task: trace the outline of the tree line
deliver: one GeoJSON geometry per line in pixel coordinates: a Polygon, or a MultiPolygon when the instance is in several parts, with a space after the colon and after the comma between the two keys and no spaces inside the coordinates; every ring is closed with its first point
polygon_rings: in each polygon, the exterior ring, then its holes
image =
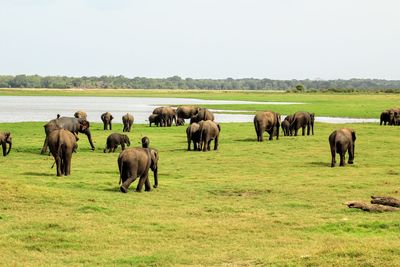
{"type": "Polygon", "coordinates": [[[249,78],[237,79],[230,78],[222,79],[201,79],[183,78],[176,76],[165,78],[149,78],[141,77],[129,78],[122,76],[78,77],[56,76],[22,75],[0,75],[0,88],[58,88],[62,89],[69,88],[116,88],[139,89],[201,89],[224,90],[277,90],[301,92],[302,91],[323,91],[348,92],[370,90],[399,93],[400,91],[400,80],[367,79],[331,80],[284,80],[262,79],[249,78]]]}

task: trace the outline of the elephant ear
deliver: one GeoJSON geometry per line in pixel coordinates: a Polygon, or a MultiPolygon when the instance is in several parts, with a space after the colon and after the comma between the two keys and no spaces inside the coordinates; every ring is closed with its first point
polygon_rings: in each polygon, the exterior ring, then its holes
{"type": "Polygon", "coordinates": [[[150,149],[151,163],[150,167],[154,172],[155,168],[156,170],[158,165],[159,154],[157,150],[155,149],[150,149]]]}
{"type": "Polygon", "coordinates": [[[87,129],[91,126],[90,125],[89,121],[88,121],[84,119],[83,118],[80,122],[82,132],[83,131],[87,129]]]}

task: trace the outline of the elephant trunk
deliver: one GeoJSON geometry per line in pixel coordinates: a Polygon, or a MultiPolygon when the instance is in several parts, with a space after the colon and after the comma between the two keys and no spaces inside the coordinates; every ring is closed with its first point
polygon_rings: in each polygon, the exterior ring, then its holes
{"type": "Polygon", "coordinates": [[[158,167],[157,167],[153,170],[154,180],[154,188],[157,188],[158,186],[158,167]]]}
{"type": "Polygon", "coordinates": [[[3,141],[2,146],[3,156],[4,156],[8,155],[6,153],[6,143],[4,142],[3,141]]]}
{"type": "Polygon", "coordinates": [[[88,139],[89,142],[92,150],[95,150],[95,148],[93,144],[91,134],[90,129],[87,129],[84,133],[87,135],[88,139]]]}
{"type": "Polygon", "coordinates": [[[12,142],[11,141],[7,142],[9,143],[9,148],[6,154],[7,156],[10,152],[12,147],[12,142]]]}

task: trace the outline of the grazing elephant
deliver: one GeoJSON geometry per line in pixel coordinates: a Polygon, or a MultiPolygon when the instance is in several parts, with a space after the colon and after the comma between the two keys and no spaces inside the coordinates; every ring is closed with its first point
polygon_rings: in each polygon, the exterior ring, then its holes
{"type": "Polygon", "coordinates": [[[190,124],[197,122],[197,123],[203,120],[205,121],[208,120],[214,121],[214,114],[206,108],[199,108],[198,113],[196,115],[192,116],[190,120],[190,124]]]}
{"type": "Polygon", "coordinates": [[[207,120],[205,121],[200,121],[199,124],[200,128],[199,129],[200,134],[199,145],[199,150],[203,150],[203,152],[208,151],[206,150],[210,151],[210,144],[213,139],[214,141],[214,150],[218,149],[219,140],[219,136],[221,129],[220,125],[211,120],[207,120]]]}
{"type": "Polygon", "coordinates": [[[92,141],[91,133],[89,127],[90,127],[90,123],[86,120],[82,118],[68,117],[61,117],[58,119],[54,119],[48,122],[44,127],[46,135],[46,136],[43,147],[41,151],[41,154],[45,154],[47,150],[48,142],[48,135],[53,131],[59,129],[64,129],[69,131],[75,134],[76,136],[80,131],[80,133],[84,133],[88,138],[92,150],[96,149],[95,148],[92,141]]]}
{"type": "Polygon", "coordinates": [[[380,124],[381,126],[383,122],[384,124],[385,126],[388,123],[390,126],[390,120],[391,122],[390,115],[390,110],[386,110],[382,112],[380,116],[380,124]]]}
{"type": "Polygon", "coordinates": [[[177,118],[176,121],[176,126],[183,126],[185,124],[185,120],[181,118],[177,118]]]}
{"type": "Polygon", "coordinates": [[[293,120],[291,124],[291,130],[294,131],[294,135],[296,136],[298,135],[298,131],[301,127],[302,129],[302,134],[304,137],[305,133],[305,129],[307,126],[307,135],[310,135],[310,128],[312,131],[312,135],[314,135],[314,125],[315,115],[314,113],[304,112],[296,112],[293,116],[293,120]]]}
{"type": "Polygon", "coordinates": [[[12,140],[11,133],[9,132],[5,132],[1,133],[0,131],[0,143],[2,147],[3,155],[4,156],[8,155],[9,154],[12,147],[12,140]],[[8,152],[7,150],[6,144],[9,144],[8,152]]]}
{"type": "Polygon", "coordinates": [[[161,115],[155,114],[151,114],[148,119],[149,120],[149,124],[150,128],[153,122],[157,127],[161,126],[161,115]]]}
{"type": "Polygon", "coordinates": [[[122,121],[124,126],[123,128],[123,132],[130,132],[131,130],[132,125],[134,121],[134,118],[132,114],[128,113],[126,113],[126,114],[122,116],[122,121]]]}
{"type": "Polygon", "coordinates": [[[269,140],[273,140],[274,133],[276,133],[276,140],[280,139],[279,138],[279,134],[280,122],[281,118],[280,114],[272,111],[266,111],[262,112],[258,112],[255,116],[254,119],[254,124],[258,142],[262,142],[263,140],[263,135],[264,131],[268,132],[269,134],[269,140]]]}
{"type": "Polygon", "coordinates": [[[140,177],[136,190],[138,192],[142,191],[143,183],[145,186],[145,191],[151,191],[151,187],[148,175],[149,169],[153,170],[154,180],[154,188],[158,187],[158,162],[159,158],[158,151],[154,149],[144,148],[131,148],[125,150],[121,152],[118,158],[118,163],[120,178],[120,189],[122,193],[127,193],[130,185],[138,177],[140,177]]]}
{"type": "Polygon", "coordinates": [[[104,127],[104,130],[107,130],[109,126],[109,130],[112,130],[112,121],[114,117],[110,114],[112,113],[106,112],[101,115],[101,119],[103,123],[104,127]]]}
{"type": "Polygon", "coordinates": [[[82,118],[86,120],[87,120],[87,113],[84,111],[78,111],[74,113],[74,117],[77,118],[82,118]]]}
{"type": "Polygon", "coordinates": [[[142,147],[143,148],[149,148],[150,141],[148,137],[146,136],[145,136],[141,139],[142,147]]]}
{"type": "Polygon", "coordinates": [[[340,156],[340,166],[345,166],[345,154],[348,149],[349,157],[348,163],[353,164],[354,159],[355,147],[356,135],[354,130],[346,128],[342,128],[331,133],[329,137],[330,148],[331,152],[332,159],[331,163],[331,167],[334,167],[336,163],[335,157],[337,152],[340,156]]]}
{"type": "Polygon", "coordinates": [[[399,125],[400,121],[400,108],[393,108],[389,110],[389,111],[390,120],[389,125],[399,125]]]}
{"type": "Polygon", "coordinates": [[[179,106],[176,111],[178,119],[179,118],[186,119],[190,119],[190,118],[198,113],[199,109],[199,107],[197,106],[179,106]]]}
{"type": "Polygon", "coordinates": [[[153,114],[156,114],[160,116],[160,126],[163,127],[170,127],[172,124],[174,120],[176,125],[176,110],[170,107],[158,107],[153,110],[153,114]]]}
{"type": "Polygon", "coordinates": [[[284,136],[289,136],[290,134],[290,122],[287,120],[283,120],[281,123],[281,127],[284,134],[284,136]]]}
{"type": "Polygon", "coordinates": [[[124,149],[125,151],[125,143],[129,148],[130,144],[130,141],[128,136],[124,134],[114,133],[112,133],[107,137],[106,146],[103,151],[105,154],[108,149],[109,154],[111,152],[115,152],[115,150],[120,144],[123,151],[124,149]]]}
{"type": "Polygon", "coordinates": [[[67,175],[66,176],[70,175],[71,170],[71,166],[72,154],[75,150],[77,148],[76,135],[67,130],[63,129],[58,129],[49,133],[48,138],[48,145],[51,153],[55,159],[55,163],[57,167],[57,176],[67,175]]]}
{"type": "Polygon", "coordinates": [[[200,125],[197,123],[193,123],[189,125],[186,130],[188,147],[188,151],[190,151],[191,150],[190,145],[191,145],[191,141],[193,141],[194,151],[198,150],[198,145],[200,141],[200,125]]]}

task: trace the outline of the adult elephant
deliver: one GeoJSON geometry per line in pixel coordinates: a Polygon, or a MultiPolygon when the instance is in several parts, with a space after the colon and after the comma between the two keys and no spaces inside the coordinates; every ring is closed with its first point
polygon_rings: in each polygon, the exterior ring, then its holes
{"type": "Polygon", "coordinates": [[[342,128],[331,133],[329,137],[329,141],[331,153],[332,160],[331,161],[331,167],[334,167],[336,163],[336,153],[340,154],[340,166],[345,166],[345,155],[348,150],[349,158],[348,163],[353,165],[355,148],[356,134],[353,129],[346,128],[342,128]]]}
{"type": "Polygon", "coordinates": [[[176,111],[177,115],[178,118],[185,119],[189,119],[193,116],[197,114],[200,108],[197,106],[179,106],[176,111]]]}
{"type": "Polygon", "coordinates": [[[136,190],[138,192],[142,191],[143,183],[145,186],[145,191],[150,191],[151,187],[150,182],[148,176],[149,169],[153,170],[154,180],[154,188],[158,187],[158,162],[159,158],[158,151],[154,149],[146,148],[131,148],[125,150],[121,152],[118,158],[118,163],[120,178],[120,188],[121,192],[126,193],[128,192],[128,189],[132,182],[134,182],[137,177],[140,177],[136,190]]]}
{"type": "Polygon", "coordinates": [[[219,140],[219,136],[221,129],[220,125],[211,120],[207,120],[205,121],[200,121],[199,124],[199,130],[200,134],[199,143],[199,150],[203,150],[203,152],[208,151],[210,151],[210,145],[212,140],[214,140],[214,150],[218,150],[219,140]]]}
{"type": "Polygon", "coordinates": [[[279,131],[281,118],[280,114],[272,111],[262,111],[264,112],[259,112],[255,115],[254,120],[253,120],[257,137],[257,142],[262,142],[263,140],[263,135],[264,131],[268,132],[269,136],[269,140],[272,140],[274,135],[274,131],[276,134],[276,140],[280,139],[279,138],[279,131]]]}
{"type": "Polygon", "coordinates": [[[190,151],[191,149],[191,142],[193,142],[194,149],[195,151],[198,150],[198,145],[200,141],[200,125],[197,123],[193,123],[189,125],[186,130],[187,137],[188,149],[186,150],[190,151]]]}
{"type": "Polygon", "coordinates": [[[51,153],[55,159],[55,163],[57,167],[57,176],[65,175],[66,176],[70,175],[71,170],[71,166],[72,154],[77,147],[76,138],[74,134],[67,130],[62,129],[58,129],[51,132],[48,136],[48,145],[51,153]]]}
{"type": "Polygon", "coordinates": [[[199,108],[198,112],[196,115],[192,116],[190,120],[190,124],[197,122],[195,123],[197,123],[203,120],[204,121],[209,120],[214,121],[214,114],[206,108],[199,108]]]}
{"type": "Polygon", "coordinates": [[[314,128],[315,114],[313,113],[299,111],[301,112],[297,112],[293,115],[293,119],[291,125],[291,130],[294,131],[294,135],[296,136],[298,135],[298,131],[301,127],[302,129],[302,134],[304,137],[305,133],[305,129],[307,126],[307,135],[310,135],[310,128],[312,131],[312,135],[314,135],[314,128]]]}
{"type": "Polygon", "coordinates": [[[133,115],[129,113],[126,113],[126,114],[122,116],[123,128],[123,132],[130,132],[131,130],[132,124],[133,126],[134,119],[133,115]]]}
{"type": "Polygon", "coordinates": [[[103,121],[104,130],[107,130],[109,127],[109,130],[112,130],[112,121],[114,117],[112,116],[110,112],[106,112],[102,114],[101,117],[102,123],[103,121]]]}
{"type": "Polygon", "coordinates": [[[162,127],[166,127],[166,126],[170,127],[172,124],[174,120],[176,125],[176,110],[170,107],[158,107],[153,110],[153,114],[156,114],[160,116],[160,126],[162,127]]]}
{"type": "Polygon", "coordinates": [[[92,141],[91,133],[89,127],[90,127],[90,123],[86,120],[82,118],[68,117],[59,117],[61,118],[51,120],[46,124],[44,126],[46,136],[43,147],[41,151],[41,154],[45,154],[47,150],[48,144],[48,135],[53,131],[59,129],[64,129],[69,131],[75,134],[76,135],[79,133],[83,133],[87,136],[92,150],[96,149],[95,148],[92,141]]]}
{"type": "Polygon", "coordinates": [[[83,118],[83,119],[87,120],[87,113],[84,111],[80,111],[82,110],[75,112],[74,115],[75,118],[83,118]]]}
{"type": "Polygon", "coordinates": [[[400,108],[393,108],[389,110],[389,114],[390,120],[389,125],[399,125],[400,121],[400,108]]]}
{"type": "Polygon", "coordinates": [[[8,155],[9,154],[12,147],[12,140],[11,133],[9,132],[2,132],[4,133],[0,133],[0,143],[2,147],[3,155],[4,156],[8,155]],[[7,144],[9,144],[8,152],[7,150],[7,144]]]}

